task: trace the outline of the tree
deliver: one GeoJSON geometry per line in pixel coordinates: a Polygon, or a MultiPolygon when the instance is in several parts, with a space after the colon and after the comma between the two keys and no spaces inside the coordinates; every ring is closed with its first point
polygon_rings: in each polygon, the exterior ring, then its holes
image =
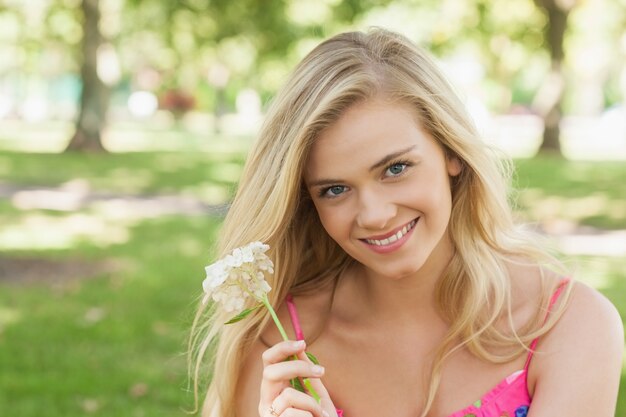
{"type": "Polygon", "coordinates": [[[75,132],[65,151],[98,152],[105,152],[101,138],[106,119],[109,97],[108,89],[99,77],[97,69],[98,49],[102,45],[103,37],[99,28],[100,17],[99,0],[82,0],[81,4],[83,36],[81,44],[82,59],[81,66],[81,72],[82,88],[79,113],[75,127],[75,132]]]}
{"type": "Polygon", "coordinates": [[[244,86],[254,88],[262,94],[272,94],[276,86],[263,81],[266,72],[277,73],[290,67],[295,60],[294,48],[304,39],[325,37],[328,27],[338,24],[348,24],[374,6],[387,4],[391,0],[353,0],[315,5],[329,10],[325,19],[294,19],[294,8],[316,3],[316,0],[187,0],[175,2],[165,2],[158,0],[126,0],[125,26],[121,35],[126,40],[119,43],[120,49],[127,50],[135,47],[147,32],[155,36],[151,38],[152,53],[145,53],[146,47],[141,48],[145,55],[133,54],[124,60],[125,66],[134,61],[142,63],[136,66],[154,69],[161,77],[162,96],[167,95],[168,91],[190,93],[200,85],[206,86],[214,95],[209,106],[213,108],[217,127],[220,118],[234,98],[233,91],[244,86]]]}
{"type": "Polygon", "coordinates": [[[575,5],[575,0],[534,0],[535,4],[544,12],[547,18],[547,23],[544,29],[544,43],[548,49],[551,61],[550,71],[539,90],[533,104],[544,120],[544,127],[543,140],[540,147],[540,152],[547,152],[561,154],[560,138],[560,124],[562,113],[561,104],[566,87],[565,77],[562,70],[564,55],[564,38],[567,27],[568,16],[575,5]]]}

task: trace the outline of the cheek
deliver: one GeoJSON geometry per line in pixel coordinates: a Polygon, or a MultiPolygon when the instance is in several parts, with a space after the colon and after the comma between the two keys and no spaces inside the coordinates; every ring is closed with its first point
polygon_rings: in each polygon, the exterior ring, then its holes
{"type": "Polygon", "coordinates": [[[438,215],[447,213],[451,206],[451,189],[446,177],[432,177],[427,179],[420,179],[412,183],[409,190],[405,189],[403,193],[397,193],[398,201],[404,201],[404,205],[412,206],[413,208],[422,212],[428,215],[438,215]]]}
{"type": "Polygon", "coordinates": [[[342,212],[331,207],[321,207],[316,205],[317,212],[321,223],[329,236],[336,241],[340,240],[342,235],[349,229],[349,221],[342,216],[342,212]]]}

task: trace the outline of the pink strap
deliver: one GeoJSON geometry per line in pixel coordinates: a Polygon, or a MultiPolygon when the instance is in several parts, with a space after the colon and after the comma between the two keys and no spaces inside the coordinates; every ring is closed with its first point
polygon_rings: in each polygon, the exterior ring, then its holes
{"type": "Polygon", "coordinates": [[[291,320],[294,331],[296,335],[297,340],[304,340],[304,335],[300,323],[296,307],[291,294],[287,294],[286,301],[288,310],[291,320]]]}
{"type": "MultiPolygon", "coordinates": [[[[296,307],[291,294],[287,294],[286,301],[288,310],[297,340],[304,340],[304,335],[301,327],[299,318],[296,307]]],[[[338,417],[343,417],[343,410],[337,408],[336,410],[338,417]]]]}
{"type": "MultiPolygon", "coordinates": [[[[570,280],[569,278],[565,278],[560,281],[559,285],[556,290],[551,297],[550,301],[546,315],[544,319],[544,323],[546,322],[552,310],[552,308],[558,299],[566,285],[570,280]]],[[[530,351],[527,358],[524,368],[525,371],[527,371],[534,353],[535,353],[535,349],[538,342],[539,338],[535,338],[531,343],[530,348],[529,346],[530,351]]]]}

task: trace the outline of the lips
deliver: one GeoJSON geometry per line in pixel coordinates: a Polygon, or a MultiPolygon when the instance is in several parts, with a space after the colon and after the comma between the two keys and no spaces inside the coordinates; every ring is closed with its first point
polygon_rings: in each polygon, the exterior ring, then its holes
{"type": "Polygon", "coordinates": [[[419,217],[390,233],[384,235],[374,236],[367,238],[361,240],[371,245],[382,247],[390,245],[400,240],[406,235],[414,228],[416,224],[419,219],[419,217]]]}

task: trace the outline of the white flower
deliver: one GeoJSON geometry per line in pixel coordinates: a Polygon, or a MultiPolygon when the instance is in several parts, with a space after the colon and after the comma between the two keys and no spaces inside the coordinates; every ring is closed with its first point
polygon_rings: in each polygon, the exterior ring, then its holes
{"type": "MultiPolygon", "coordinates": [[[[288,340],[288,336],[276,314],[266,295],[271,289],[265,278],[265,273],[274,273],[272,260],[265,253],[270,247],[260,242],[252,242],[245,246],[235,249],[223,258],[206,267],[206,277],[202,284],[205,295],[202,303],[206,303],[210,299],[221,305],[224,310],[230,312],[239,310],[240,313],[224,324],[230,324],[240,321],[257,308],[264,305],[269,311],[284,340],[288,340]],[[248,297],[256,299],[259,303],[256,307],[244,310],[245,302],[248,297]]],[[[320,398],[307,378],[302,381],[308,391],[319,404],[320,398]]],[[[304,388],[299,389],[304,392],[304,388]]]]}
{"type": "Polygon", "coordinates": [[[248,297],[252,297],[260,301],[271,289],[265,278],[265,272],[273,274],[273,264],[271,260],[265,253],[270,247],[260,242],[253,242],[243,247],[234,249],[230,254],[206,267],[206,277],[203,283],[203,289],[205,293],[203,303],[207,302],[209,298],[218,303],[228,312],[242,310],[248,297]]]}

